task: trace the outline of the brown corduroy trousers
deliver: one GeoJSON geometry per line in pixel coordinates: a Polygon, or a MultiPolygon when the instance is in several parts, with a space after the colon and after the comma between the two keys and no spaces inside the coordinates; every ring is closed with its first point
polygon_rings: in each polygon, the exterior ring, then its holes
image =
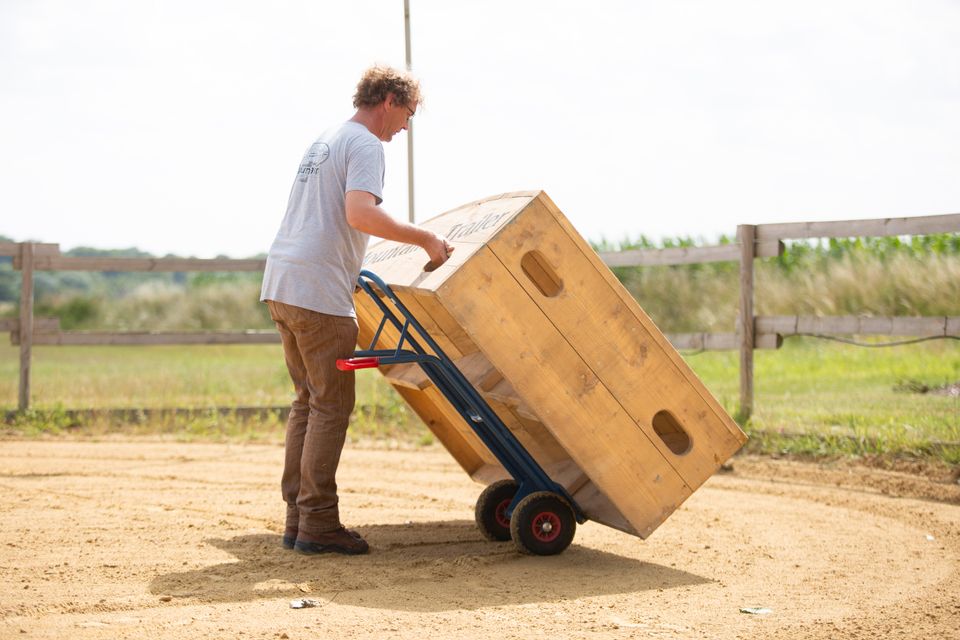
{"type": "Polygon", "coordinates": [[[300,538],[307,540],[340,527],[336,481],[335,477],[345,439],[349,418],[355,403],[355,377],[353,372],[341,372],[336,367],[336,359],[351,357],[356,346],[358,327],[355,318],[329,315],[274,301],[267,301],[271,316],[281,336],[286,363],[296,394],[287,421],[285,441],[285,461],[281,484],[283,498],[286,503],[286,532],[297,531],[300,538]]]}

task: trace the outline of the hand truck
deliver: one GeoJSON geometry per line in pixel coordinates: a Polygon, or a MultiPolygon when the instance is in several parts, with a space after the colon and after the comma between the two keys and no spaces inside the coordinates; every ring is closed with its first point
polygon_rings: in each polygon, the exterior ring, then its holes
{"type": "Polygon", "coordinates": [[[512,540],[521,552],[539,555],[555,555],[566,549],[573,539],[577,523],[583,524],[587,519],[570,494],[560,485],[553,481],[496,414],[469,381],[380,277],[367,270],[362,270],[357,283],[384,313],[368,349],[356,351],[351,358],[337,360],[338,370],[347,371],[404,363],[417,363],[428,377],[505,469],[512,478],[491,483],[480,495],[475,508],[476,523],[486,539],[497,541],[512,540]],[[401,333],[395,349],[374,349],[388,321],[401,333]],[[374,290],[374,285],[389,300],[401,319],[374,290]]]}

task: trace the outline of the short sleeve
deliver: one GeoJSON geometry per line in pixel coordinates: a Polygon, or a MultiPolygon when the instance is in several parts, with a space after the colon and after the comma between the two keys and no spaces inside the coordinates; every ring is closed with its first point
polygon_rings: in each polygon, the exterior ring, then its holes
{"type": "Polygon", "coordinates": [[[378,205],[382,202],[382,194],[385,165],[384,151],[381,144],[377,143],[372,144],[368,143],[356,146],[348,152],[346,183],[345,191],[363,191],[373,194],[378,205]]]}

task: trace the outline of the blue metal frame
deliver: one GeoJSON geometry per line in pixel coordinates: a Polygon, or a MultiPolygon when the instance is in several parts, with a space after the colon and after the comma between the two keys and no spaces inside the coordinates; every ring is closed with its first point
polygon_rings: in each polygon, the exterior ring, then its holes
{"type": "Polygon", "coordinates": [[[381,278],[369,270],[362,270],[358,279],[359,287],[370,296],[384,314],[368,349],[355,351],[354,357],[378,357],[379,364],[386,365],[416,362],[518,484],[518,490],[506,512],[509,518],[518,503],[526,496],[539,491],[550,491],[563,496],[572,507],[577,522],[582,524],[587,519],[570,494],[560,485],[552,480],[510,431],[479,393],[381,278]],[[388,321],[401,332],[396,349],[374,349],[388,321]],[[375,285],[403,316],[403,323],[374,291],[370,283],[375,285]],[[429,354],[411,333],[411,327],[433,353],[429,354]],[[409,349],[404,349],[404,343],[409,344],[409,349]]]}

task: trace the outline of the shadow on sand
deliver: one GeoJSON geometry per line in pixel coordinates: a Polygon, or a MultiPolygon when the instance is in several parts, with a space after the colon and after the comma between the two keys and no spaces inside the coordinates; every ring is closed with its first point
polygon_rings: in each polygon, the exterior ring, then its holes
{"type": "Polygon", "coordinates": [[[369,555],[349,557],[336,554],[306,556],[281,548],[278,535],[256,534],[204,541],[235,556],[238,560],[200,569],[157,576],[150,585],[151,593],[211,602],[234,602],[268,598],[307,598],[373,608],[429,612],[530,603],[552,602],[591,596],[674,588],[711,582],[705,577],[572,544],[560,557],[527,557],[516,552],[512,543],[494,543],[482,540],[473,521],[447,521],[364,527],[360,530],[372,547],[369,555]]]}

